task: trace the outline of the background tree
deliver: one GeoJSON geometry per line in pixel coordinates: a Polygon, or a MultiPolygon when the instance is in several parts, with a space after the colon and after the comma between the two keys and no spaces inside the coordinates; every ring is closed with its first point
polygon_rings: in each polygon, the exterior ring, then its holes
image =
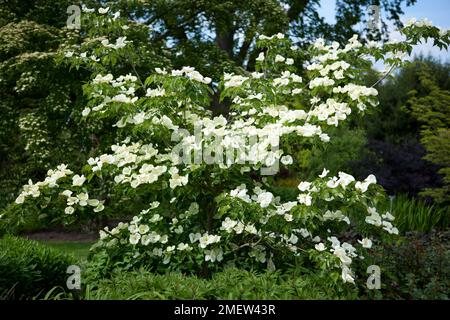
{"type": "Polygon", "coordinates": [[[442,66],[442,70],[447,72],[446,84],[441,88],[439,78],[441,73],[433,73],[433,64],[417,61],[418,73],[420,87],[416,90],[409,91],[410,98],[407,102],[407,105],[412,114],[421,124],[420,131],[421,136],[420,141],[427,151],[425,159],[436,165],[440,168],[438,172],[443,177],[441,186],[433,188],[427,188],[421,194],[425,196],[430,196],[439,203],[448,203],[450,199],[450,97],[450,90],[448,90],[448,78],[450,67],[448,64],[442,66]]]}
{"type": "MultiPolygon", "coordinates": [[[[67,68],[54,64],[55,53],[64,36],[60,28],[65,25],[67,7],[70,1],[0,1],[0,12],[0,135],[0,181],[2,191],[0,195],[0,208],[12,199],[19,186],[30,178],[35,179],[43,176],[48,168],[62,161],[72,152],[85,150],[83,145],[87,147],[86,137],[73,120],[72,114],[81,99],[80,74],[71,73],[67,68]]],[[[83,160],[80,151],[77,157],[83,160]]]]}
{"type": "MultiPolygon", "coordinates": [[[[427,152],[427,148],[421,136],[421,120],[412,112],[409,100],[413,97],[419,98],[428,96],[431,92],[429,86],[423,80],[425,74],[432,81],[434,89],[446,92],[450,89],[449,78],[450,69],[448,64],[437,61],[433,59],[419,56],[410,64],[403,67],[390,78],[379,86],[380,105],[374,109],[372,114],[368,115],[368,121],[357,126],[365,128],[367,139],[366,151],[369,155],[360,154],[360,160],[355,162],[350,171],[358,177],[372,171],[390,194],[407,193],[413,196],[419,194],[422,190],[441,186],[441,178],[437,172],[442,165],[425,156],[427,152]]],[[[367,83],[373,83],[374,77],[370,76],[367,83]]],[[[429,112],[435,109],[428,103],[429,112]]],[[[445,100],[441,100],[436,106],[442,103],[445,105],[445,100]]]]}
{"type": "Polygon", "coordinates": [[[122,1],[117,6],[128,13],[132,17],[151,27],[155,32],[151,39],[169,47],[174,52],[174,63],[177,67],[185,65],[192,65],[202,72],[219,76],[221,72],[232,66],[253,70],[256,56],[255,41],[258,34],[275,34],[280,32],[289,34],[295,44],[304,47],[319,36],[342,43],[356,33],[362,33],[375,40],[388,37],[386,20],[391,20],[397,26],[401,25],[400,18],[403,3],[409,6],[414,4],[416,0],[385,0],[381,1],[361,0],[339,0],[336,4],[335,24],[328,24],[318,13],[321,4],[320,0],[256,0],[250,1],[228,0],[176,0],[172,1],[158,0],[145,0],[143,1],[122,1]],[[381,32],[368,35],[367,23],[368,17],[367,12],[369,5],[379,5],[381,13],[381,32]]]}

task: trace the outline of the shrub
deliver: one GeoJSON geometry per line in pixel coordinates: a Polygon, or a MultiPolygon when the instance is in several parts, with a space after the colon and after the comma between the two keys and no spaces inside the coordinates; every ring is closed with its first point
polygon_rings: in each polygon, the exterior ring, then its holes
{"type": "Polygon", "coordinates": [[[422,124],[421,131],[421,142],[427,151],[425,159],[440,167],[439,172],[443,177],[441,186],[437,188],[428,188],[423,191],[421,195],[430,196],[436,201],[447,205],[450,201],[450,106],[450,90],[443,90],[439,88],[429,70],[424,70],[420,77],[421,83],[429,92],[427,96],[419,97],[415,94],[408,102],[411,107],[413,113],[422,124]]]}
{"type": "Polygon", "coordinates": [[[364,156],[361,160],[354,163],[352,171],[359,177],[365,175],[370,172],[376,176],[379,183],[390,194],[403,193],[407,193],[411,195],[416,195],[425,188],[436,187],[440,184],[441,179],[437,172],[439,168],[435,165],[424,159],[426,152],[422,145],[413,139],[396,143],[374,139],[370,139],[367,145],[369,154],[364,156]]]}
{"type": "Polygon", "coordinates": [[[30,210],[19,212],[14,206],[8,205],[4,209],[0,211],[0,236],[6,234],[12,234],[27,233],[36,231],[42,229],[49,226],[49,224],[45,224],[42,218],[43,215],[38,213],[38,210],[30,210]]]}
{"type": "Polygon", "coordinates": [[[306,177],[300,177],[309,180],[320,174],[324,167],[333,172],[343,171],[351,174],[355,174],[354,165],[359,159],[366,157],[368,152],[363,148],[367,142],[364,131],[357,129],[343,126],[333,130],[333,139],[323,146],[322,145],[312,149],[310,154],[305,152],[306,157],[305,162],[307,163],[301,172],[306,172],[306,177]]]}
{"type": "Polygon", "coordinates": [[[10,236],[5,236],[0,242],[0,294],[2,298],[15,299],[24,299],[31,298],[44,292],[55,286],[65,284],[66,274],[67,267],[75,262],[72,257],[33,241],[10,236]]]}
{"type": "Polygon", "coordinates": [[[450,233],[446,232],[438,233],[434,232],[429,234],[417,233],[408,233],[400,242],[392,244],[384,244],[382,247],[375,250],[375,258],[374,263],[380,265],[381,269],[382,295],[383,299],[449,299],[450,287],[450,267],[450,233]]]}

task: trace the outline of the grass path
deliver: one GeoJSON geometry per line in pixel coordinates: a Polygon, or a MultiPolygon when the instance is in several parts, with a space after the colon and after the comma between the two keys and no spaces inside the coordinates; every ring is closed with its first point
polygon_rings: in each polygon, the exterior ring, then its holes
{"type": "Polygon", "coordinates": [[[84,242],[64,241],[60,241],[56,240],[56,241],[49,240],[47,241],[39,241],[48,246],[69,254],[73,255],[78,259],[82,260],[86,260],[89,253],[89,249],[93,244],[95,242],[90,242],[82,241],[84,242]]]}

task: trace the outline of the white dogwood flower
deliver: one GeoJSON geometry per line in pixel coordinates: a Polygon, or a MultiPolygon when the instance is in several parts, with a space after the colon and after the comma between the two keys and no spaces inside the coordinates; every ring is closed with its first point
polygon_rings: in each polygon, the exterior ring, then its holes
{"type": "Polygon", "coordinates": [[[133,244],[134,245],[138,243],[141,237],[142,236],[138,233],[134,233],[129,236],[129,240],[130,244],[133,244]]]}
{"type": "Polygon", "coordinates": [[[326,250],[326,248],[324,244],[323,243],[319,243],[315,245],[315,249],[318,251],[322,251],[326,250]]]}
{"type": "Polygon", "coordinates": [[[275,56],[275,62],[284,62],[285,60],[286,59],[282,56],[278,54],[275,56]]]}
{"type": "Polygon", "coordinates": [[[274,198],[272,193],[268,192],[263,192],[258,195],[257,201],[263,209],[269,206],[273,199],[274,198]]]}
{"type": "Polygon", "coordinates": [[[284,165],[289,165],[293,163],[293,159],[292,156],[288,155],[281,157],[281,163],[284,165]]]}
{"type": "Polygon", "coordinates": [[[72,178],[72,185],[75,186],[82,186],[83,184],[86,180],[87,179],[83,176],[85,175],[74,175],[72,178]]]}
{"type": "Polygon", "coordinates": [[[259,62],[264,61],[265,57],[263,52],[260,52],[257,58],[256,57],[256,61],[261,61],[259,62]]]}
{"type": "Polygon", "coordinates": [[[65,213],[69,215],[73,214],[75,210],[74,209],[72,206],[69,206],[65,208],[65,213]]]}
{"type": "Polygon", "coordinates": [[[362,240],[358,240],[358,244],[359,243],[365,248],[371,248],[372,246],[372,242],[371,240],[367,238],[363,238],[362,240]]]}

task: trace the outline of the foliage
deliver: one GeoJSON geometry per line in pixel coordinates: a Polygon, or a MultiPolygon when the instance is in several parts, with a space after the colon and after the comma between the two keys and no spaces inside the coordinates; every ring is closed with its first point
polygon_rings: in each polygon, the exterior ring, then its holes
{"type": "Polygon", "coordinates": [[[448,280],[450,277],[450,268],[448,268],[450,261],[449,231],[440,233],[409,233],[398,243],[384,245],[376,250],[374,263],[381,265],[382,299],[449,299],[450,288],[450,284],[448,280]]]}
{"type": "Polygon", "coordinates": [[[0,27],[12,22],[16,23],[22,20],[32,21],[42,25],[48,25],[56,27],[61,27],[66,24],[67,16],[67,7],[74,3],[70,0],[31,0],[27,1],[15,0],[0,0],[0,27]]]}
{"type": "MultiPolygon", "coordinates": [[[[422,258],[403,242],[389,247],[390,236],[410,230],[426,231],[448,227],[448,127],[449,86],[448,65],[412,63],[384,85],[377,99],[381,74],[370,70],[372,60],[380,60],[392,68],[403,65],[402,59],[419,41],[432,39],[439,48],[448,48],[450,32],[433,27],[428,21],[410,21],[400,31],[407,39],[398,43],[375,43],[383,34],[354,35],[353,28],[367,17],[364,11],[373,1],[340,0],[334,26],[326,24],[316,13],[320,1],[202,1],[115,1],[109,8],[91,9],[83,5],[81,32],[64,29],[67,1],[34,0],[28,4],[0,0],[0,210],[0,233],[12,233],[50,225],[100,225],[115,214],[125,218],[115,228],[103,228],[86,271],[88,283],[82,298],[233,298],[357,298],[376,297],[447,298],[445,280],[448,248],[423,254],[430,263],[411,265],[422,258]],[[385,170],[378,181],[390,191],[415,191],[427,188],[423,194],[443,203],[443,209],[399,196],[390,207],[374,175],[362,174],[354,160],[364,156],[385,170]],[[373,253],[383,267],[388,262],[384,290],[373,295],[364,290],[366,266],[374,262],[373,253]],[[371,112],[381,100],[380,112],[370,117],[364,132],[360,115],[371,112]],[[419,127],[427,161],[419,160],[424,152],[418,144],[419,127]],[[438,167],[443,178],[443,187],[432,174],[438,167]],[[18,184],[27,181],[14,203],[8,205],[16,195],[18,184]],[[410,284],[410,292],[397,286],[402,281],[410,284]],[[362,149],[367,140],[372,147],[369,154],[362,149]],[[419,267],[427,268],[427,272],[416,272],[419,267]]],[[[15,298],[42,297],[42,292],[61,283],[63,265],[73,258],[8,236],[2,242],[12,248],[0,253],[0,265],[11,282],[0,286],[4,296],[15,298]],[[52,283],[47,268],[57,275],[52,283]]],[[[388,18],[400,26],[399,17],[403,0],[387,0],[380,3],[388,18]]],[[[79,298],[53,288],[44,298],[79,298]]],[[[413,241],[422,255],[424,246],[413,241]]],[[[87,1],[90,7],[105,1],[87,1]]]]}
{"type": "MultiPolygon", "coordinates": [[[[80,294],[73,294],[60,287],[54,288],[41,298],[50,299],[170,299],[367,299],[449,299],[449,270],[448,265],[450,261],[449,232],[427,233],[408,232],[397,241],[384,243],[374,248],[368,256],[370,263],[381,266],[381,290],[367,290],[362,283],[357,288],[334,282],[333,278],[321,275],[313,274],[300,267],[292,268],[286,272],[257,272],[230,268],[214,274],[208,279],[176,273],[156,274],[144,269],[130,272],[114,271],[106,276],[98,275],[91,261],[83,275],[85,286],[80,294]]],[[[360,271],[366,276],[364,270],[360,271]]]]}
{"type": "MultiPolygon", "coordinates": [[[[81,87],[78,83],[80,74],[70,73],[67,68],[54,64],[54,57],[63,35],[60,30],[54,27],[28,20],[7,23],[0,27],[0,152],[0,187],[2,191],[0,198],[0,208],[5,207],[14,196],[20,184],[24,183],[30,178],[40,178],[45,175],[46,170],[81,149],[79,142],[87,138],[73,122],[73,113],[81,99],[81,87]]],[[[71,159],[74,163],[85,160],[79,155],[71,159]]]]}
{"type": "Polygon", "coordinates": [[[5,236],[0,241],[0,293],[3,298],[14,299],[28,299],[47,291],[56,286],[64,285],[67,276],[66,271],[68,266],[74,263],[74,258],[58,251],[47,247],[36,242],[20,238],[9,236],[5,236]]]}
{"type": "Polygon", "coordinates": [[[420,232],[430,232],[434,229],[446,230],[449,226],[449,212],[447,207],[441,207],[435,204],[431,204],[424,201],[408,197],[408,196],[400,194],[392,198],[392,202],[386,205],[386,209],[394,213],[396,218],[396,225],[401,232],[417,231],[420,232]]]}
{"type": "MultiPolygon", "coordinates": [[[[251,300],[282,299],[353,299],[357,297],[356,289],[348,286],[331,287],[320,278],[312,274],[298,276],[294,273],[282,275],[277,272],[266,272],[262,273],[231,268],[214,274],[211,279],[207,279],[184,275],[179,273],[157,274],[144,270],[129,272],[117,272],[111,275],[111,279],[103,279],[96,283],[91,283],[85,287],[79,298],[89,300],[120,299],[132,300],[139,299],[191,299],[200,300],[204,299],[251,300]]],[[[73,299],[74,295],[59,288],[55,289],[47,295],[46,299],[73,299]]]]}
{"type": "MultiPolygon", "coordinates": [[[[448,230],[450,219],[450,214],[448,208],[422,199],[412,198],[405,194],[397,194],[399,195],[392,196],[382,205],[379,207],[384,211],[392,213],[395,217],[395,224],[401,233],[416,231],[417,232],[431,232],[434,230],[448,230]]],[[[281,197],[293,201],[296,197],[296,188],[288,186],[278,186],[274,188],[274,194],[281,197]]],[[[281,183],[284,183],[290,180],[282,180],[281,183]]]]}
{"type": "MultiPolygon", "coordinates": [[[[400,18],[402,2],[408,6],[413,5],[416,1],[393,0],[379,1],[375,4],[380,5],[381,28],[372,32],[366,28],[369,17],[367,8],[374,3],[369,0],[347,0],[339,2],[335,15],[336,23],[328,24],[319,14],[320,0],[257,0],[249,1],[229,0],[225,1],[219,0],[174,0],[169,2],[165,1],[120,1],[112,6],[113,10],[125,10],[155,31],[151,36],[151,42],[164,43],[168,38],[172,40],[168,50],[179,53],[173,59],[175,69],[188,65],[196,68],[200,73],[209,75],[216,80],[225,72],[230,72],[236,67],[242,67],[248,70],[254,70],[256,58],[259,52],[255,45],[258,35],[282,33],[289,34],[299,47],[305,48],[319,37],[344,43],[359,30],[371,40],[386,38],[387,32],[387,21],[392,21],[397,27],[401,26],[400,18]],[[356,28],[363,24],[364,28],[356,28]]],[[[300,66],[301,59],[295,62],[300,66]]]]}
{"type": "MultiPolygon", "coordinates": [[[[439,172],[443,177],[442,182],[442,186],[438,188],[429,188],[423,191],[422,195],[431,197],[439,203],[448,205],[450,202],[450,113],[450,90],[440,88],[436,77],[428,66],[424,65],[419,73],[419,79],[423,92],[414,91],[409,93],[411,97],[408,101],[407,104],[412,113],[422,125],[420,130],[421,136],[421,142],[427,150],[425,158],[432,163],[440,167],[439,172]]],[[[447,66],[448,76],[450,73],[449,66],[447,66]]]]}
{"type": "MultiPolygon", "coordinates": [[[[415,196],[425,189],[434,189],[442,186],[442,179],[438,172],[441,167],[435,162],[430,161],[429,157],[423,157],[427,154],[426,145],[420,142],[421,123],[412,113],[408,101],[412,96],[421,97],[427,96],[429,92],[424,82],[420,80],[422,73],[433,74],[434,83],[442,90],[450,90],[449,74],[450,69],[448,64],[442,63],[430,57],[417,56],[412,62],[401,67],[393,76],[378,86],[380,104],[367,117],[367,121],[360,121],[358,126],[365,129],[368,141],[366,148],[369,154],[352,165],[354,174],[359,177],[372,173],[377,176],[379,183],[386,189],[389,194],[407,193],[411,196],[415,196]]],[[[373,83],[376,79],[374,74],[368,74],[367,83],[373,83]]]]}
{"type": "Polygon", "coordinates": [[[40,218],[40,214],[29,214],[25,211],[21,212],[14,209],[14,206],[9,205],[4,209],[0,211],[0,235],[10,234],[13,235],[30,232],[36,231],[45,227],[46,226],[40,218]]]}
{"type": "Polygon", "coordinates": [[[306,156],[305,162],[305,166],[298,171],[303,179],[309,180],[318,175],[323,170],[323,166],[332,172],[337,172],[341,170],[350,173],[354,175],[360,173],[353,169],[353,165],[363,157],[368,156],[368,152],[364,148],[367,142],[364,130],[356,128],[347,128],[343,126],[332,131],[333,139],[328,143],[322,146],[318,146],[313,149],[309,155],[305,152],[301,152],[302,156],[306,156]]]}
{"type": "Polygon", "coordinates": [[[438,168],[431,163],[423,159],[426,152],[422,145],[416,141],[407,141],[399,144],[370,139],[367,145],[367,154],[362,160],[355,163],[353,170],[356,176],[363,176],[369,172],[371,172],[376,175],[379,182],[386,190],[389,194],[394,195],[398,193],[406,193],[412,196],[417,196],[422,189],[432,186],[439,186],[440,178],[437,172],[438,168]]]}
{"type": "MultiPolygon", "coordinates": [[[[408,100],[413,93],[421,96],[426,95],[429,91],[420,79],[422,74],[425,72],[433,75],[435,82],[442,90],[450,90],[450,82],[449,78],[450,66],[446,63],[441,62],[430,56],[415,56],[412,61],[404,65],[395,72],[382,83],[378,86],[380,103],[379,108],[373,109],[371,113],[367,115],[367,121],[362,122],[360,125],[365,128],[370,139],[392,143],[397,145],[418,140],[420,128],[420,124],[416,118],[406,106],[408,100]]],[[[366,81],[369,83],[376,81],[376,74],[371,73],[367,77],[366,81]]]]}

